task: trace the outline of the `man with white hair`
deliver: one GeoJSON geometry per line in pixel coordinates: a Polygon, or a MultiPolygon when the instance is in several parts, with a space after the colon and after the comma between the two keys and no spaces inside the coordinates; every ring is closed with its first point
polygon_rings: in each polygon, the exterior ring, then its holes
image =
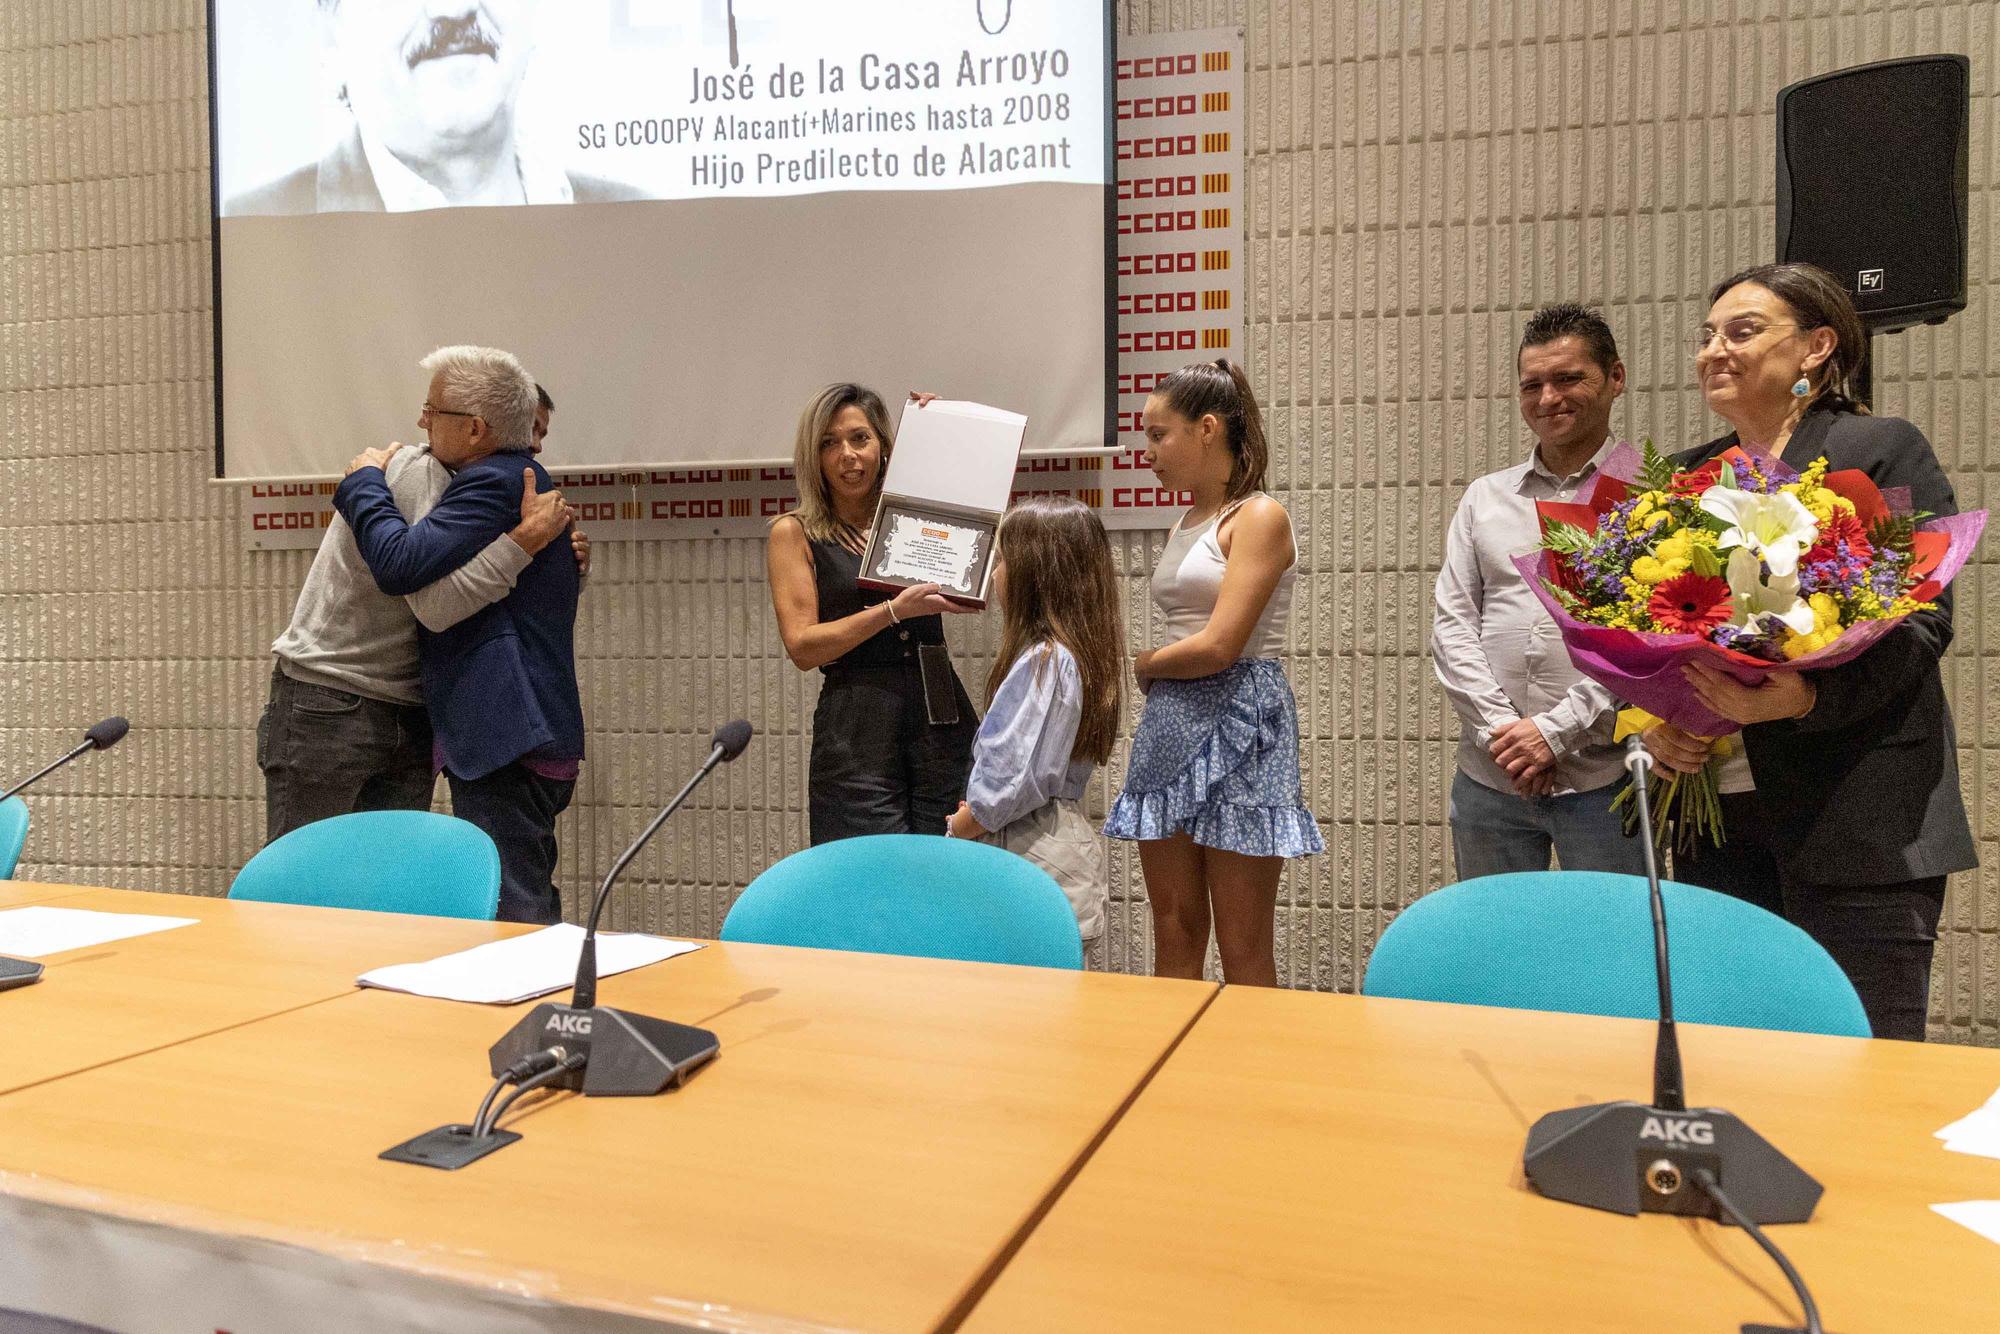
{"type": "MultiPolygon", "coordinates": [[[[435,760],[451,787],[454,813],[486,831],[500,850],[501,878],[500,919],[551,923],[561,918],[553,877],[558,855],[555,819],[569,804],[584,753],[584,727],[574,661],[574,625],[580,581],[575,558],[559,543],[534,555],[506,597],[443,631],[420,630],[419,649],[424,698],[435,735],[435,760]]],[[[398,512],[382,470],[399,450],[366,450],[354,460],[334,499],[381,591],[402,597],[471,560],[512,525],[530,475],[540,490],[553,488],[531,451],[537,400],[535,383],[512,355],[492,348],[458,346],[439,349],[421,363],[432,375],[423,416],[434,458],[454,475],[435,506],[414,524],[398,512]]]]}
{"type": "MultiPolygon", "coordinates": [[[[267,842],[308,823],[364,809],[429,809],[435,784],[432,730],[422,702],[417,627],[443,631],[507,595],[533,556],[559,537],[571,519],[561,493],[524,484],[517,524],[470,559],[407,597],[392,597],[378,589],[345,519],[334,515],[306,578],[288,626],[272,645],[274,661],[269,701],[258,723],[256,758],[265,780],[267,842]]],[[[422,448],[398,451],[386,463],[386,481],[401,516],[418,521],[435,505],[451,475],[422,448]]],[[[576,560],[587,569],[587,543],[572,529],[576,560]]]]}
{"type": "Polygon", "coordinates": [[[534,47],[540,0],[313,0],[320,13],[329,66],[352,124],[321,159],[227,201],[228,215],[289,215],[320,212],[395,212],[458,206],[606,202],[644,198],[643,193],[620,183],[567,172],[543,153],[520,126],[519,97],[534,47]]]}

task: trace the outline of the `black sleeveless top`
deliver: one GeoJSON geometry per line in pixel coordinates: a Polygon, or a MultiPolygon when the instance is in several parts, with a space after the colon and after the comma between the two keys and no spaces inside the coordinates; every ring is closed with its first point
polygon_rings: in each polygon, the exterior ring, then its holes
{"type": "MultiPolygon", "coordinates": [[[[892,593],[861,587],[858,583],[862,557],[838,542],[810,540],[820,623],[838,620],[891,599],[892,593]]],[[[906,618],[898,625],[890,625],[820,669],[829,674],[845,669],[896,666],[914,658],[918,644],[943,644],[945,640],[941,615],[906,618]]]]}

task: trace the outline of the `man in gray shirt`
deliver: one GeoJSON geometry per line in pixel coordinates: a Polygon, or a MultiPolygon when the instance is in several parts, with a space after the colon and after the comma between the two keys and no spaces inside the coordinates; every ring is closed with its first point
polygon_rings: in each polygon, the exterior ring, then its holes
{"type": "MultiPolygon", "coordinates": [[[[420,688],[417,625],[441,631],[506,596],[533,556],[568,527],[572,516],[559,491],[537,495],[531,469],[528,473],[520,523],[455,571],[405,599],[380,593],[345,520],[335,513],[309,572],[287,629],[275,640],[271,696],[257,729],[257,761],[266,779],[267,842],[307,823],[363,809],[429,809],[434,785],[432,734],[420,688]]],[[[384,468],[398,511],[412,524],[429,512],[451,479],[449,472],[424,447],[396,449],[384,468]]]]}
{"type": "Polygon", "coordinates": [[[1626,382],[1612,333],[1600,314],[1567,302],[1543,308],[1530,317],[1517,356],[1520,411],[1537,442],[1526,461],[1471,482],[1450,525],[1436,587],[1432,646],[1436,672],[1461,720],[1461,745],[1451,790],[1450,819],[1459,878],[1548,869],[1552,849],[1563,869],[1643,873],[1643,845],[1622,833],[1622,816],[1609,808],[1623,780],[1618,750],[1612,743],[1617,703],[1606,688],[1582,676],[1570,662],[1559,632],[1510,559],[1539,545],[1536,500],[1574,501],[1586,490],[1614,444],[1609,437],[1610,413],[1626,382]]]}

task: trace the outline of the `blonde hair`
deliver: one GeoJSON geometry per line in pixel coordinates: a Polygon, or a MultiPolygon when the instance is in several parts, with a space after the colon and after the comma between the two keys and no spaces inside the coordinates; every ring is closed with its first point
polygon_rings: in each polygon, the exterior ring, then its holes
{"type": "MultiPolygon", "coordinates": [[[[1124,643],[1118,591],[1107,534],[1098,515],[1072,496],[1027,497],[1008,511],[998,531],[998,555],[1006,565],[1001,644],[987,684],[989,702],[1021,655],[1043,642],[1061,643],[1076,660],[1082,681],[1083,707],[1070,759],[1103,764],[1110,758],[1123,705],[1124,643]]],[[[1034,666],[1037,673],[1047,668],[1047,654],[1034,666]]]]}
{"type": "Polygon", "coordinates": [[[893,442],[893,428],[881,396],[859,384],[844,382],[827,385],[808,402],[800,417],[794,448],[794,470],[799,504],[791,515],[796,517],[810,540],[838,542],[857,550],[861,544],[859,531],[838,517],[821,466],[821,444],[831,430],[834,419],[848,406],[860,408],[880,442],[880,463],[869,499],[871,507],[879,496],[893,442]]]}

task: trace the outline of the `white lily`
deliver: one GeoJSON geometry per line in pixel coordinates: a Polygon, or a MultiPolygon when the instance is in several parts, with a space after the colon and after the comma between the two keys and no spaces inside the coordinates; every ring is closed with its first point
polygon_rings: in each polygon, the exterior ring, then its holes
{"type": "Polygon", "coordinates": [[[1813,514],[1789,491],[1764,494],[1715,485],[1702,495],[1701,509],[1733,525],[1718,538],[1720,548],[1746,548],[1761,558],[1775,576],[1793,576],[1800,558],[1817,540],[1818,526],[1813,514]]]}
{"type": "Polygon", "coordinates": [[[1737,546],[1730,554],[1725,573],[1732,595],[1731,624],[1757,631],[1765,630],[1767,618],[1774,619],[1799,634],[1810,634],[1815,626],[1815,617],[1810,605],[1798,595],[1799,580],[1796,573],[1772,576],[1768,583],[1762,579],[1759,558],[1745,546],[1737,546]]]}

